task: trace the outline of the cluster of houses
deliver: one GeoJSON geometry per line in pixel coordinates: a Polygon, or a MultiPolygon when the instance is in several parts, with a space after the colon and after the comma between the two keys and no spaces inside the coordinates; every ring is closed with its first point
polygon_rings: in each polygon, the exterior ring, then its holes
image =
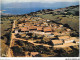
{"type": "MultiPolygon", "coordinates": [[[[16,36],[15,37],[14,40],[17,41],[15,39],[19,39],[24,40],[34,45],[36,42],[36,45],[43,45],[45,47],[53,47],[63,45],[61,46],[66,46],[66,44],[69,45],[67,43],[71,44],[69,43],[73,44],[72,43],[78,44],[79,43],[79,39],[75,37],[72,37],[68,35],[67,34],[71,32],[71,29],[67,28],[60,24],[52,23],[48,23],[51,21],[49,20],[44,19],[37,17],[30,17],[26,18],[23,18],[19,20],[20,22],[19,24],[18,21],[16,25],[16,20],[15,22],[14,20],[13,27],[12,31],[14,32],[11,32],[15,34],[12,34],[16,36]],[[45,40],[44,41],[48,39],[50,40],[49,43],[51,42],[52,45],[43,43],[38,43],[37,41],[37,37],[34,42],[33,38],[31,41],[31,39],[27,40],[29,39],[24,39],[22,38],[25,36],[27,37],[25,38],[29,37],[28,38],[31,36],[27,34],[29,33],[32,33],[34,35],[39,35],[41,37],[46,37],[44,38],[45,40]],[[17,38],[16,34],[17,35],[21,35],[23,37],[18,38],[20,37],[17,38]],[[62,33],[61,31],[59,32],[56,30],[61,30],[62,28],[62,33]]],[[[33,57],[39,54],[39,52],[25,52],[26,55],[24,56],[29,57],[27,56],[32,57],[33,57]]],[[[39,40],[43,40],[41,39],[39,38],[39,40]]],[[[16,44],[13,45],[18,46],[16,44]]],[[[47,40],[46,42],[48,42],[47,40]]]]}
{"type": "Polygon", "coordinates": [[[52,37],[55,38],[55,35],[59,35],[58,37],[58,39],[54,40],[56,39],[51,40],[54,46],[55,45],[63,45],[65,43],[79,43],[79,40],[78,42],[76,37],[65,36],[67,35],[64,35],[72,31],[70,30],[72,29],[67,28],[61,33],[56,32],[57,29],[63,29],[64,27],[64,26],[60,24],[60,25],[55,23],[51,23],[51,24],[47,22],[51,20],[45,20],[41,18],[35,17],[32,18],[32,17],[29,18],[22,19],[26,22],[18,24],[17,25],[14,29],[14,33],[17,34],[31,33],[33,33],[38,34],[43,36],[43,35],[47,37],[48,38],[52,37]],[[62,33],[62,36],[59,36],[61,35],[62,33]],[[77,42],[75,42],[76,39],[77,42]]]}

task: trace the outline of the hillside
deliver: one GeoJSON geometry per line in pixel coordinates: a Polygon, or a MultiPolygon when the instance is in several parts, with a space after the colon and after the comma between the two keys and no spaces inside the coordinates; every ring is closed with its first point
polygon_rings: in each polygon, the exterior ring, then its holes
{"type": "Polygon", "coordinates": [[[79,7],[77,4],[76,6],[72,6],[64,8],[57,9],[55,10],[49,9],[45,9],[34,12],[29,13],[31,14],[17,15],[2,15],[1,21],[0,26],[1,24],[1,49],[2,47],[1,56],[3,57],[7,57],[8,55],[8,57],[12,55],[14,57],[19,56],[19,57],[21,56],[30,57],[34,56],[33,57],[37,56],[36,57],[64,57],[62,56],[66,57],[70,56],[69,57],[75,56],[74,57],[78,56],[79,50],[79,37],[78,39],[79,33],[79,7]],[[66,41],[69,42],[71,43],[66,43],[66,41]],[[37,55],[33,56],[35,52],[35,54],[37,55]],[[29,56],[30,54],[31,52],[31,56],[29,56]],[[73,42],[72,40],[73,38],[73,42]],[[57,44],[56,42],[57,40],[57,44]],[[62,43],[59,43],[60,42],[62,43]]]}
{"type": "Polygon", "coordinates": [[[41,17],[42,18],[51,20],[51,22],[54,21],[54,22],[64,24],[64,26],[69,27],[74,30],[78,33],[79,31],[79,5],[75,5],[77,6],[72,6],[64,8],[62,8],[54,10],[50,9],[46,9],[40,10],[36,12],[33,12],[27,15],[32,15],[41,17]]]}

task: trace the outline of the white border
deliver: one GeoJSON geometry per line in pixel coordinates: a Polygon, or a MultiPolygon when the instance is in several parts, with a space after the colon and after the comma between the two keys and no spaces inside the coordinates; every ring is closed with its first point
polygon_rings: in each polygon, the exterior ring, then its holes
{"type": "MultiPolygon", "coordinates": [[[[79,49],[80,47],[80,0],[79,1],[79,49]]],[[[80,48],[79,50],[79,58],[80,56],[80,48]]]]}
{"type": "MultiPolygon", "coordinates": [[[[0,58],[1,56],[1,37],[0,39],[0,58]]],[[[0,38],[1,36],[1,25],[0,27],[0,38]]],[[[1,0],[0,1],[0,10],[1,12],[1,0]]],[[[0,19],[1,18],[1,13],[0,12],[0,19]]],[[[0,20],[0,24],[1,23],[1,19],[0,20]]]]}

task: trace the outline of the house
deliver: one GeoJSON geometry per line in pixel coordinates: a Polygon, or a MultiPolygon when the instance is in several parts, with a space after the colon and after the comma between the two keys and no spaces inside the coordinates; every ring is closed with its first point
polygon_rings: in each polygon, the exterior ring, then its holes
{"type": "Polygon", "coordinates": [[[42,27],[46,26],[46,24],[41,24],[42,27]]]}
{"type": "Polygon", "coordinates": [[[48,23],[44,22],[43,22],[45,26],[48,26],[48,23]]]}
{"type": "Polygon", "coordinates": [[[62,27],[63,29],[63,25],[59,25],[61,29],[62,27]]]}
{"type": "Polygon", "coordinates": [[[37,27],[37,31],[43,31],[43,27],[37,27]]]}
{"type": "Polygon", "coordinates": [[[54,26],[52,27],[53,31],[57,31],[56,30],[58,27],[59,26],[54,26]]]}
{"type": "Polygon", "coordinates": [[[40,26],[40,24],[37,24],[37,26],[40,26]]]}
{"type": "Polygon", "coordinates": [[[29,32],[29,29],[26,27],[22,27],[21,30],[21,32],[29,32]]]}
{"type": "Polygon", "coordinates": [[[45,32],[52,32],[52,31],[51,27],[46,27],[42,30],[45,32]]]}
{"type": "Polygon", "coordinates": [[[19,28],[20,27],[24,26],[22,24],[18,24],[19,28]]]}
{"type": "Polygon", "coordinates": [[[48,22],[51,20],[46,20],[48,22]]]}
{"type": "Polygon", "coordinates": [[[60,33],[56,32],[52,33],[56,36],[57,35],[62,35],[60,33]]]}
{"type": "Polygon", "coordinates": [[[59,40],[64,39],[62,40],[66,39],[69,39],[71,37],[67,36],[61,36],[57,38],[61,39],[59,40]]]}
{"type": "Polygon", "coordinates": [[[69,32],[72,30],[70,29],[65,29],[69,32]]]}
{"type": "Polygon", "coordinates": [[[18,29],[15,29],[15,33],[18,33],[18,29]]]}
{"type": "Polygon", "coordinates": [[[35,30],[37,30],[37,26],[28,26],[28,28],[30,31],[35,30]]]}
{"type": "Polygon", "coordinates": [[[52,42],[54,46],[57,45],[63,45],[63,41],[61,40],[52,40],[52,42]]]}
{"type": "Polygon", "coordinates": [[[27,22],[23,25],[28,26],[33,25],[31,23],[27,22]]]}
{"type": "Polygon", "coordinates": [[[69,39],[65,40],[65,43],[70,43],[70,42],[74,43],[74,42],[78,43],[80,41],[75,37],[70,37],[69,39]]]}
{"type": "Polygon", "coordinates": [[[30,24],[25,24],[24,27],[33,26],[30,24]]]}
{"type": "Polygon", "coordinates": [[[46,37],[50,38],[54,38],[54,34],[49,34],[45,35],[46,37]]]}
{"type": "Polygon", "coordinates": [[[67,39],[63,41],[65,42],[63,43],[74,43],[76,41],[74,40],[67,39]]]}

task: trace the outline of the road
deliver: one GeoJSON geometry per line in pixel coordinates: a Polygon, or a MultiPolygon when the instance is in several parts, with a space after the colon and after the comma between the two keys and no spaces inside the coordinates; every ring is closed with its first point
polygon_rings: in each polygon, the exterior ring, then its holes
{"type": "Polygon", "coordinates": [[[46,47],[52,47],[49,45],[45,44],[33,43],[35,42],[31,40],[27,40],[19,38],[14,38],[17,40],[26,41],[33,44],[37,46],[38,45],[42,45],[46,47]]]}
{"type": "MultiPolygon", "coordinates": [[[[11,38],[10,45],[8,51],[8,57],[12,57],[11,52],[11,48],[13,41],[13,40],[15,37],[14,33],[11,32],[11,38]]],[[[13,27],[12,28],[12,32],[15,27],[15,21],[14,19],[13,27]]]]}

